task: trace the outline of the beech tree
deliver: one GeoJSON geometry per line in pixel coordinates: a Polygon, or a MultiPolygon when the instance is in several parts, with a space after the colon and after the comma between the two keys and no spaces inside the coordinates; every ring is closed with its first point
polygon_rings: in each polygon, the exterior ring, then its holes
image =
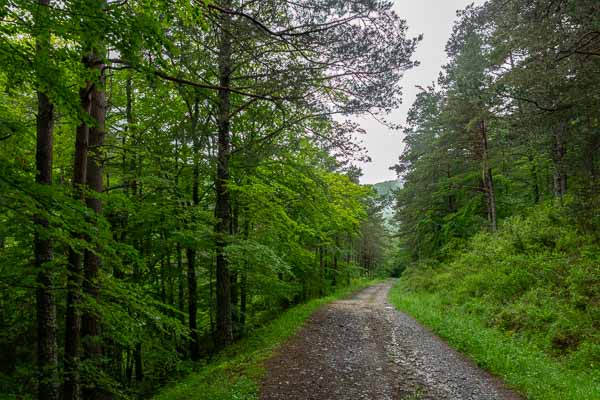
{"type": "Polygon", "coordinates": [[[383,232],[374,193],[358,184],[355,163],[366,155],[351,137],[360,128],[348,118],[360,113],[384,113],[399,104],[402,72],[416,64],[410,59],[418,40],[406,37],[407,24],[393,12],[391,2],[213,2],[180,2],[166,5],[162,0],[34,2],[15,0],[2,9],[0,28],[0,286],[0,308],[1,386],[10,395],[72,399],[147,397],[184,370],[189,361],[201,361],[294,304],[319,296],[381,269],[383,247],[377,238],[364,239],[374,232],[383,232]]]}
{"type": "MultiPolygon", "coordinates": [[[[57,380],[58,376],[57,349],[57,322],[53,276],[51,265],[53,258],[53,245],[48,231],[49,223],[47,219],[37,214],[33,219],[38,227],[35,232],[34,247],[35,266],[38,271],[37,275],[36,306],[37,332],[38,398],[51,400],[58,399],[57,380]]],[[[37,98],[38,102],[36,121],[37,134],[36,139],[35,167],[36,171],[36,183],[43,185],[52,185],[54,106],[50,98],[50,72],[48,63],[50,62],[50,28],[48,10],[50,0],[39,0],[35,12],[35,57],[34,61],[36,73],[37,98]]]]}

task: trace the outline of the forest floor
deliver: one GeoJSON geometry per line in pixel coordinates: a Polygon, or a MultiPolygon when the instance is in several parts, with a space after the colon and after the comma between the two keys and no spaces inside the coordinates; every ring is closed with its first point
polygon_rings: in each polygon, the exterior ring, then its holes
{"type": "Polygon", "coordinates": [[[262,383],[261,400],[281,399],[324,400],[355,400],[359,399],[380,400],[515,400],[523,398],[507,388],[497,379],[479,368],[471,361],[451,348],[435,335],[408,316],[396,310],[386,299],[393,282],[387,281],[363,290],[348,299],[335,301],[316,312],[298,334],[280,348],[276,356],[265,363],[267,371],[262,383]]]}

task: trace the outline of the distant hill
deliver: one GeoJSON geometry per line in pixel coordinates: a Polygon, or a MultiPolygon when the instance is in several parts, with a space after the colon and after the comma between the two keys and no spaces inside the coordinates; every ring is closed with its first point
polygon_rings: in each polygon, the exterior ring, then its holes
{"type": "Polygon", "coordinates": [[[385,205],[384,209],[382,210],[382,214],[387,226],[393,230],[393,225],[392,221],[394,210],[394,197],[393,195],[394,191],[401,188],[403,184],[401,180],[391,180],[374,184],[372,186],[381,197],[385,205]]]}
{"type": "Polygon", "coordinates": [[[391,181],[386,181],[374,184],[373,187],[378,193],[379,195],[388,197],[387,196],[391,195],[394,190],[402,187],[402,181],[400,180],[389,180],[391,181]]]}

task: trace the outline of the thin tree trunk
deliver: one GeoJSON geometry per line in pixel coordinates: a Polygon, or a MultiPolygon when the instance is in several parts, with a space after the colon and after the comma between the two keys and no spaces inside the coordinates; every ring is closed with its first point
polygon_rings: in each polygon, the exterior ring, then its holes
{"type": "Polygon", "coordinates": [[[567,177],[564,170],[564,160],[566,153],[566,145],[564,137],[564,124],[561,123],[559,127],[555,129],[554,136],[554,145],[553,154],[554,172],[553,177],[554,195],[562,201],[563,198],[567,190],[567,177]]]}
{"type": "MultiPolygon", "coordinates": [[[[230,223],[230,194],[228,189],[229,175],[229,162],[231,154],[230,143],[230,94],[231,72],[231,55],[232,49],[230,31],[230,15],[223,15],[218,61],[219,67],[219,80],[220,88],[218,92],[218,137],[216,185],[216,197],[215,212],[217,220],[215,227],[216,244],[217,316],[217,344],[219,348],[230,344],[233,340],[231,309],[231,298],[230,275],[228,261],[225,256],[225,247],[227,246],[230,223]]],[[[228,0],[222,3],[224,8],[229,9],[232,1],[228,0]]]]}
{"type": "Polygon", "coordinates": [[[492,170],[489,163],[488,139],[485,121],[483,119],[480,123],[480,135],[482,150],[482,172],[483,188],[486,199],[486,204],[488,215],[488,219],[491,231],[494,232],[497,230],[497,220],[496,203],[494,187],[493,183],[492,170]]]}
{"type": "Polygon", "coordinates": [[[447,199],[448,203],[448,209],[449,213],[454,213],[456,208],[455,203],[455,197],[452,193],[452,186],[450,182],[451,177],[451,170],[449,162],[446,167],[446,173],[448,181],[448,187],[447,187],[449,194],[447,199]]]}
{"type": "MultiPolygon", "coordinates": [[[[190,357],[193,361],[197,361],[200,357],[200,352],[197,328],[197,288],[196,265],[196,248],[187,248],[188,268],[188,303],[190,338],[190,357]]],[[[193,170],[192,193],[192,202],[193,207],[197,207],[199,202],[199,170],[200,142],[197,136],[198,110],[198,99],[196,99],[194,104],[193,113],[191,109],[191,125],[193,137],[193,155],[194,161],[193,170]]]]}
{"type": "Polygon", "coordinates": [[[318,249],[319,263],[319,289],[320,287],[319,293],[320,297],[325,295],[325,269],[324,250],[321,244],[318,249]]]}
{"type": "Polygon", "coordinates": [[[246,317],[247,303],[247,271],[243,271],[241,275],[240,284],[240,326],[243,333],[245,330],[246,317]]]}
{"type": "Polygon", "coordinates": [[[143,381],[144,377],[142,359],[142,347],[141,343],[137,343],[135,347],[134,355],[135,367],[135,378],[137,383],[141,383],[143,381]]]}
{"type": "MultiPolygon", "coordinates": [[[[245,261],[244,269],[241,274],[240,281],[240,320],[239,318],[241,332],[245,331],[246,316],[247,302],[247,280],[248,268],[249,266],[247,261],[245,261]]],[[[244,208],[244,213],[243,236],[245,241],[247,241],[249,237],[250,226],[247,213],[247,208],[244,208]]]]}
{"type": "MultiPolygon", "coordinates": [[[[233,333],[235,337],[239,337],[239,309],[238,305],[239,301],[239,280],[238,273],[232,271],[230,274],[231,296],[233,333]]],[[[232,203],[231,213],[232,217],[231,220],[230,233],[233,237],[238,234],[239,226],[239,206],[235,200],[232,203]]]]}
{"type": "MultiPolygon", "coordinates": [[[[185,302],[184,283],[185,275],[183,271],[183,260],[181,246],[178,242],[176,251],[177,253],[177,262],[178,278],[179,276],[178,283],[178,306],[180,312],[184,314],[185,308],[185,302]]],[[[184,316],[182,315],[180,318],[183,320],[184,316]]]]}
{"type": "Polygon", "coordinates": [[[197,361],[200,357],[199,352],[199,345],[197,327],[197,281],[195,269],[196,250],[188,248],[187,252],[188,272],[187,276],[188,280],[188,310],[189,318],[190,340],[190,357],[193,361],[197,361]]]}
{"type": "Polygon", "coordinates": [[[537,166],[534,158],[532,154],[528,154],[528,160],[530,164],[530,169],[532,184],[533,182],[532,189],[533,204],[538,204],[540,200],[540,192],[539,185],[538,181],[539,181],[537,166]]]}
{"type": "Polygon", "coordinates": [[[127,349],[126,365],[126,369],[125,373],[127,382],[131,385],[133,373],[133,364],[132,353],[131,349],[127,349]]]}
{"type": "Polygon", "coordinates": [[[337,238],[336,241],[333,253],[332,270],[332,285],[337,288],[338,261],[338,249],[337,238]]]}
{"type": "Polygon", "coordinates": [[[215,321],[215,296],[214,291],[215,293],[214,286],[214,268],[209,268],[209,321],[212,341],[215,348],[216,348],[217,344],[216,330],[215,321]]]}
{"type": "Polygon", "coordinates": [[[238,307],[239,299],[239,280],[238,273],[232,272],[230,275],[230,284],[231,288],[230,290],[231,294],[232,316],[232,322],[233,326],[234,336],[237,337],[239,333],[237,332],[239,323],[239,311],[238,307]]]}
{"type": "MultiPolygon", "coordinates": [[[[49,221],[45,218],[36,214],[34,221],[37,226],[34,237],[34,244],[35,266],[37,271],[36,308],[37,330],[37,352],[38,396],[39,400],[58,400],[57,322],[56,317],[56,308],[53,290],[52,273],[50,264],[53,259],[52,241],[48,236],[49,221]]],[[[43,185],[52,185],[53,124],[54,108],[47,94],[42,89],[49,78],[45,68],[49,60],[50,34],[47,27],[48,17],[49,0],[39,0],[36,18],[36,63],[38,86],[37,136],[36,141],[36,183],[43,185]]]]}

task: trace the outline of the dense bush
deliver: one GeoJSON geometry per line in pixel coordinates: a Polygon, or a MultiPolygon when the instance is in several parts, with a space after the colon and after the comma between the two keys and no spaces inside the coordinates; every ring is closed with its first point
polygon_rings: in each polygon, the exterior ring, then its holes
{"type": "Polygon", "coordinates": [[[456,250],[450,262],[441,264],[424,262],[412,266],[402,275],[403,290],[415,292],[435,292],[442,298],[446,306],[481,317],[487,325],[497,328],[508,335],[528,341],[547,354],[564,359],[570,367],[577,369],[597,368],[600,364],[600,248],[593,238],[578,231],[563,211],[550,205],[536,207],[524,217],[512,217],[506,220],[497,234],[483,233],[475,235],[464,250],[456,250]]]}

